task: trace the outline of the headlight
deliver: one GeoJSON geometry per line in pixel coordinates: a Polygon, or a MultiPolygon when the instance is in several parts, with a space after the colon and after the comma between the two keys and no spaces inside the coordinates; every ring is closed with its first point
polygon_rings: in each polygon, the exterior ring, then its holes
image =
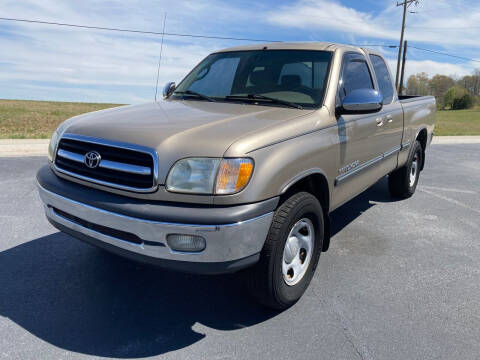
{"type": "Polygon", "coordinates": [[[249,181],[253,171],[253,160],[248,158],[225,159],[211,158],[188,158],[180,160],[173,166],[168,175],[166,183],[167,190],[172,192],[206,194],[233,194],[243,189],[249,181]]]}
{"type": "Polygon", "coordinates": [[[65,130],[66,129],[68,120],[63,122],[57,127],[57,128],[53,134],[50,141],[48,151],[48,158],[50,161],[54,161],[53,160],[58,142],[61,136],[65,130]]]}
{"type": "Polygon", "coordinates": [[[179,161],[175,164],[168,175],[166,185],[168,190],[174,192],[196,193],[203,194],[212,194],[215,181],[215,177],[220,160],[215,158],[187,158],[179,161]]]}
{"type": "Polygon", "coordinates": [[[51,161],[53,161],[54,156],[56,147],[59,139],[60,137],[57,131],[57,129],[53,134],[50,141],[48,149],[48,159],[51,161]]]}

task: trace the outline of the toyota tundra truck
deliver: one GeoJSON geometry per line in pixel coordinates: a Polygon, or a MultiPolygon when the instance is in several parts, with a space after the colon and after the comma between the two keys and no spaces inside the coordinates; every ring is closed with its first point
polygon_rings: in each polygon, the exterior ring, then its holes
{"type": "Polygon", "coordinates": [[[388,66],[380,53],[367,49],[331,43],[313,42],[308,43],[272,43],[224,49],[208,55],[177,85],[169,83],[164,87],[162,100],[140,105],[124,106],[76,116],[63,122],[53,134],[49,147],[49,162],[37,172],[38,188],[49,222],[64,233],[119,255],[174,270],[208,274],[241,272],[251,293],[260,303],[278,309],[288,308],[299,299],[311,281],[321,254],[328,249],[330,241],[330,213],[387,175],[390,195],[408,199],[414,192],[425,161],[425,152],[432,139],[436,106],[434,96],[398,96],[388,66]]]}

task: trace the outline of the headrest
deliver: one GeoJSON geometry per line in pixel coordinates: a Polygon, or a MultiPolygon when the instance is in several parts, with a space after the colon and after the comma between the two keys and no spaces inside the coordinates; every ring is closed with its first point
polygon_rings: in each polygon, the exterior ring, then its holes
{"type": "Polygon", "coordinates": [[[296,87],[300,87],[302,84],[301,79],[299,75],[283,75],[281,79],[281,85],[283,85],[296,88],[296,87]]]}
{"type": "Polygon", "coordinates": [[[256,86],[268,84],[273,82],[273,77],[272,73],[265,70],[257,70],[253,72],[252,72],[250,76],[250,81],[252,84],[256,86]]]}

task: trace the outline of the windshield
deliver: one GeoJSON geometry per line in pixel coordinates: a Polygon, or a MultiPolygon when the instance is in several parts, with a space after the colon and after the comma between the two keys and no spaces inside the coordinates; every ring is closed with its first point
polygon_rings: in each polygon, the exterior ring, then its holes
{"type": "MultiPolygon", "coordinates": [[[[295,50],[257,50],[253,51],[245,51],[214,53],[206,58],[178,85],[172,97],[196,100],[202,99],[197,94],[204,95],[218,101],[255,101],[255,103],[273,103],[272,99],[253,97],[251,95],[262,95],[266,97],[296,104],[305,107],[317,107],[321,105],[323,99],[332,53],[325,51],[295,50]]],[[[277,101],[276,105],[285,105],[277,101]]]]}

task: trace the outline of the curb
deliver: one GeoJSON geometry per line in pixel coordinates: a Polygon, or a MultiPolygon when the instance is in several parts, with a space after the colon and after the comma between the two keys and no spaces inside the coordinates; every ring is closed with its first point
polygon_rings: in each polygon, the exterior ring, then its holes
{"type": "Polygon", "coordinates": [[[480,143],[480,136],[434,136],[432,142],[432,144],[476,144],[480,143]]]}
{"type": "Polygon", "coordinates": [[[49,139],[0,139],[0,157],[25,156],[46,156],[48,152],[49,139]]]}
{"type": "MultiPolygon", "coordinates": [[[[0,139],[0,157],[29,156],[47,156],[49,139],[0,139]]],[[[433,145],[437,144],[441,145],[448,144],[480,144],[480,136],[434,136],[432,142],[433,145]]]]}

